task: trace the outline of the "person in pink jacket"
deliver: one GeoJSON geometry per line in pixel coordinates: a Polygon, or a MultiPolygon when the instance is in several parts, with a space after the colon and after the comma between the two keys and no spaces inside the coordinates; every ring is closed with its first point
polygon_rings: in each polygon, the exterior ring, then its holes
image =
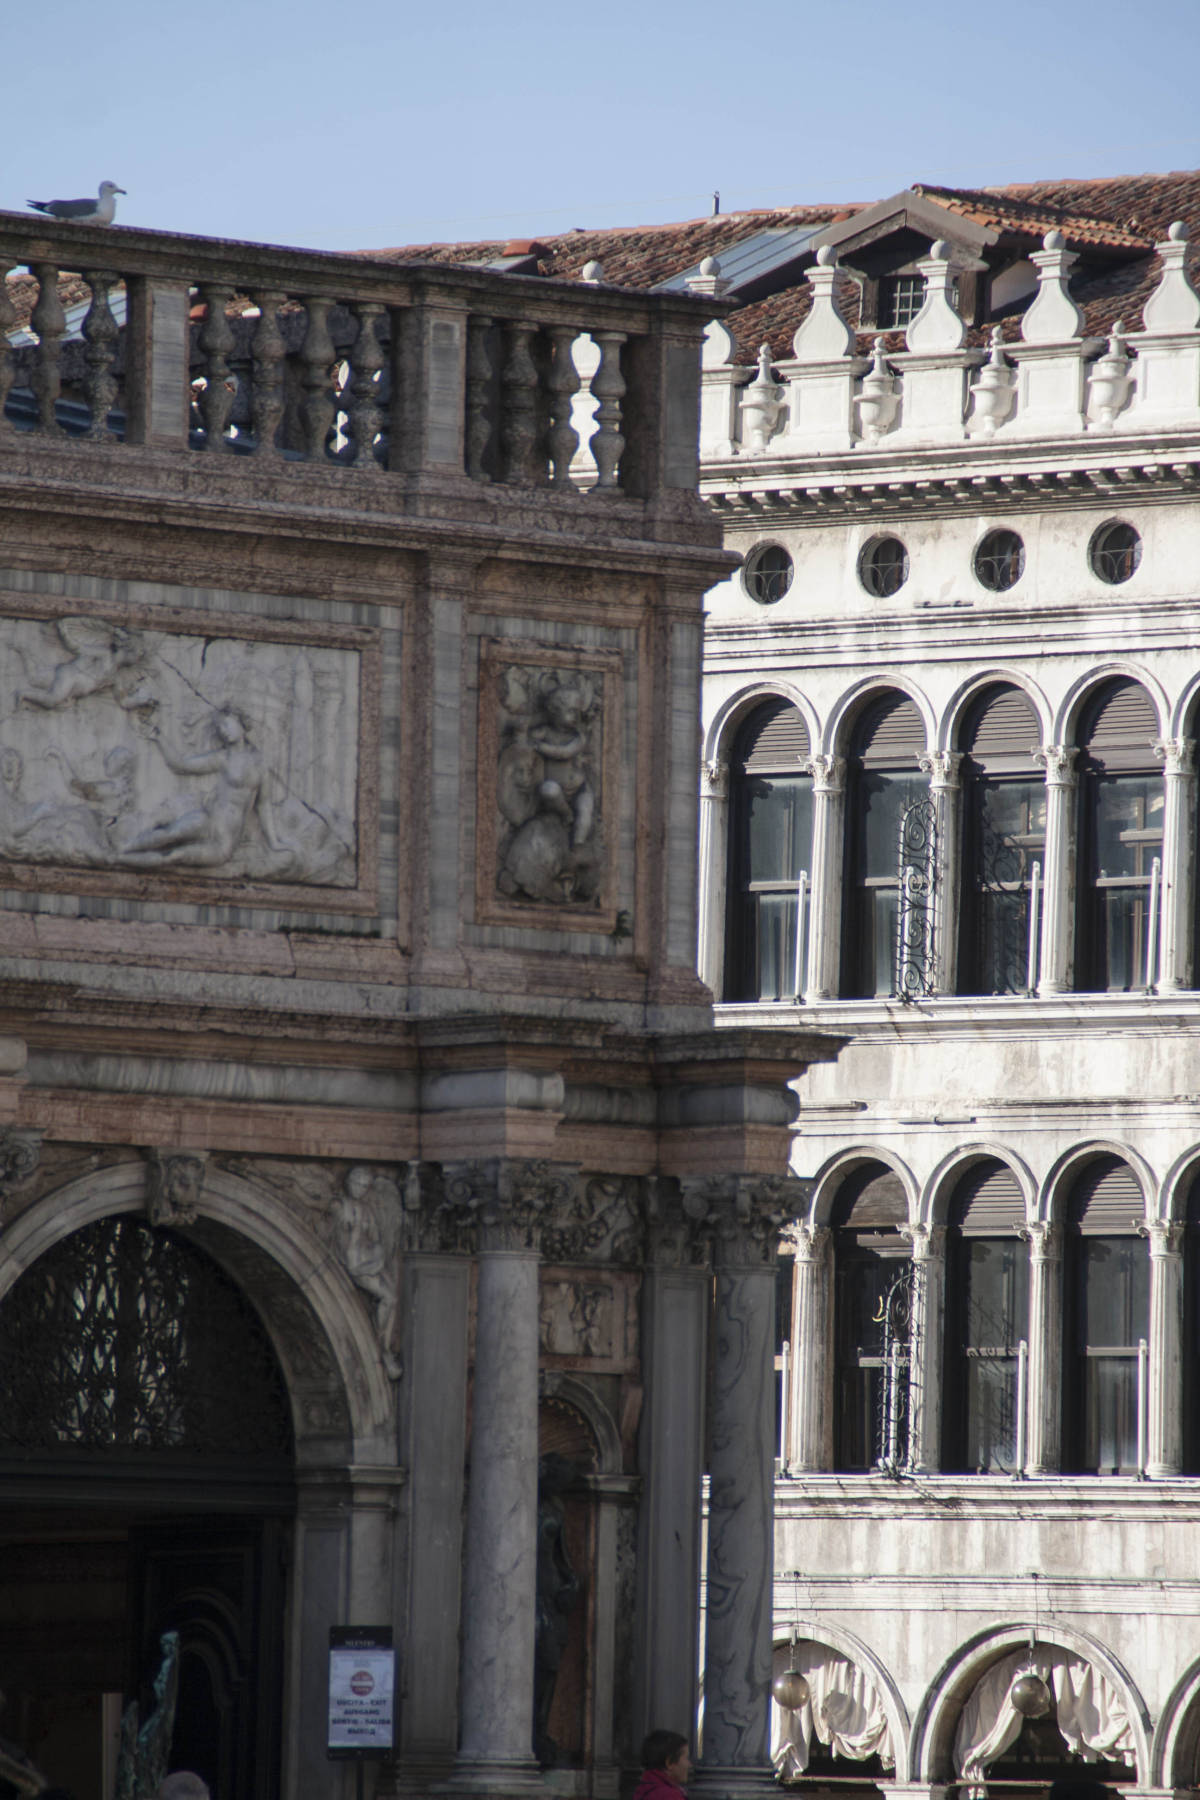
{"type": "Polygon", "coordinates": [[[691,1772],[689,1741],[685,1736],[668,1730],[654,1730],[644,1739],[641,1754],[643,1772],[631,1800],[679,1800],[680,1794],[686,1794],[686,1784],[691,1772]]]}

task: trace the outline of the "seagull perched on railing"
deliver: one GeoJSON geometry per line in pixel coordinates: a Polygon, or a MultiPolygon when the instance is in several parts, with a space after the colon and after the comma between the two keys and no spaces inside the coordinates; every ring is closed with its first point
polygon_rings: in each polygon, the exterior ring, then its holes
{"type": "Polygon", "coordinates": [[[100,185],[97,199],[52,200],[48,202],[26,201],[29,206],[56,219],[110,226],[114,219],[116,207],[115,196],[127,192],[115,183],[105,180],[100,185]]]}

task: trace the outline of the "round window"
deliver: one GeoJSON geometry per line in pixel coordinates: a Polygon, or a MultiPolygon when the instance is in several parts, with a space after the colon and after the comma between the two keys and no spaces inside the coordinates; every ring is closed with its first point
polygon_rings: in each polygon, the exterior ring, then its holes
{"type": "Polygon", "coordinates": [[[791,586],[794,570],[792,558],[782,546],[775,544],[766,544],[752,552],[744,567],[744,584],[749,597],[762,604],[772,604],[782,599],[791,586]]]}
{"type": "Polygon", "coordinates": [[[1019,535],[1009,530],[995,530],[986,534],[976,549],[974,560],[974,570],[977,578],[984,587],[995,592],[1005,591],[1016,584],[1024,571],[1024,544],[1019,535]]]}
{"type": "Polygon", "coordinates": [[[1089,548],[1089,560],[1092,571],[1104,582],[1114,585],[1127,581],[1139,566],[1142,546],[1141,538],[1133,527],[1117,520],[1101,526],[1093,535],[1089,548]]]}
{"type": "Polygon", "coordinates": [[[907,579],[909,572],[908,553],[903,543],[896,537],[882,537],[871,540],[863,550],[859,565],[859,579],[866,591],[877,597],[885,598],[895,594],[907,579]]]}

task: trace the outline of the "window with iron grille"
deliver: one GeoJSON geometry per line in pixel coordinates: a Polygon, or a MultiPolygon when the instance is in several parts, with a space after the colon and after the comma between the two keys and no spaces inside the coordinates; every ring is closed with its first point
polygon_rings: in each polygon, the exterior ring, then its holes
{"type": "Polygon", "coordinates": [[[1024,544],[1018,534],[1009,530],[995,530],[986,534],[976,549],[974,560],[974,571],[982,586],[993,592],[1003,592],[1014,586],[1024,571],[1024,544]]]}
{"type": "Polygon", "coordinates": [[[864,547],[859,564],[859,579],[865,590],[875,597],[886,598],[895,594],[908,578],[909,562],[907,550],[899,538],[888,536],[873,539],[864,547]]]}
{"type": "Polygon", "coordinates": [[[1101,526],[1093,536],[1089,548],[1089,562],[1093,572],[1102,580],[1112,586],[1128,581],[1139,566],[1142,546],[1140,536],[1132,526],[1122,521],[1114,521],[1101,526]]]}
{"type": "Polygon", "coordinates": [[[792,558],[781,545],[769,544],[758,548],[748,557],[743,574],[744,585],[750,597],[761,604],[773,604],[782,599],[791,586],[794,571],[792,558]]]}

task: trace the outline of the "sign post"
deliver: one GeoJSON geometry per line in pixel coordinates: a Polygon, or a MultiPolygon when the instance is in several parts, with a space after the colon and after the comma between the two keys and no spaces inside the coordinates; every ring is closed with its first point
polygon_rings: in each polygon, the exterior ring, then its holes
{"type": "Polygon", "coordinates": [[[395,1654],[391,1627],[332,1627],[330,1631],[327,1754],[332,1759],[353,1760],[357,1766],[357,1800],[363,1800],[363,1764],[368,1759],[385,1757],[394,1751],[395,1654]]]}

